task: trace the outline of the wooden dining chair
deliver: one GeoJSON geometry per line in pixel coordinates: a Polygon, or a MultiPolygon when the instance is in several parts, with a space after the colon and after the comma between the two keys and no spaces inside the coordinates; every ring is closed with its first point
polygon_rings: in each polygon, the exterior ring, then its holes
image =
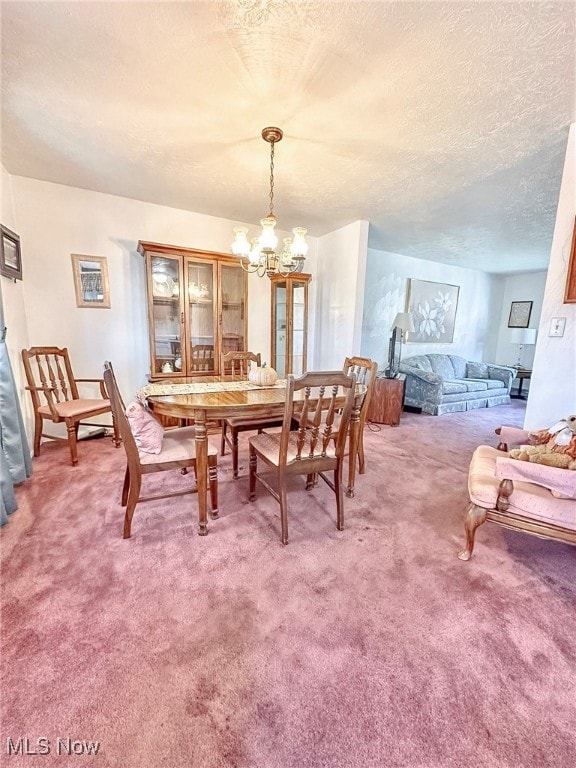
{"type": "MultiPolygon", "coordinates": [[[[245,431],[257,431],[261,434],[264,429],[277,428],[282,427],[283,419],[263,419],[262,416],[256,417],[239,417],[231,416],[222,420],[221,443],[221,455],[225,456],[226,444],[230,447],[232,455],[233,473],[233,479],[237,479],[239,462],[238,453],[238,433],[245,431]]],[[[234,379],[247,380],[251,361],[260,367],[261,363],[261,357],[260,353],[230,351],[221,355],[221,374],[234,379]]]]}
{"type": "Polygon", "coordinates": [[[342,480],[342,470],[345,446],[355,396],[356,376],[353,372],[348,375],[341,371],[309,372],[297,378],[290,374],[287,379],[286,402],[281,433],[264,433],[249,438],[249,501],[255,501],[256,480],[267,489],[280,505],[282,544],[288,544],[287,480],[292,474],[307,475],[306,490],[314,488],[315,476],[321,477],[335,493],[337,510],[336,526],[339,531],[344,529],[344,498],[342,480]],[[272,487],[264,476],[258,472],[258,460],[262,461],[275,477],[277,488],[272,487]],[[303,396],[295,400],[295,394],[303,390],[303,396]],[[332,479],[326,475],[328,471],[334,472],[332,479]],[[345,403],[341,403],[343,392],[345,396],[345,403]],[[291,429],[296,422],[297,430],[291,429]]]}
{"type": "MultiPolygon", "coordinates": [[[[97,424],[83,420],[112,412],[102,378],[75,378],[72,369],[68,349],[51,346],[38,346],[22,350],[21,354],[27,383],[26,389],[30,392],[34,411],[34,456],[39,457],[42,437],[52,440],[64,440],[68,442],[73,467],[78,464],[77,449],[78,431],[80,425],[109,427],[109,425],[97,424]],[[101,398],[85,398],[80,396],[78,385],[85,383],[99,383],[101,398]],[[44,432],[44,421],[66,424],[67,436],[62,437],[44,432]]],[[[113,417],[114,444],[119,447],[119,436],[118,425],[113,417]]]]}
{"type": "Polygon", "coordinates": [[[357,446],[358,468],[359,474],[365,474],[365,462],[364,443],[363,439],[365,423],[377,373],[378,363],[368,358],[355,356],[345,359],[344,365],[343,369],[345,373],[355,373],[357,384],[363,384],[366,388],[365,395],[361,406],[357,434],[357,446]]]}
{"type": "Polygon", "coordinates": [[[214,362],[214,345],[199,344],[191,347],[191,370],[196,371],[204,371],[207,373],[214,373],[215,369],[214,362]]]}
{"type": "MultiPolygon", "coordinates": [[[[184,471],[192,467],[196,474],[195,432],[194,426],[164,430],[155,453],[150,453],[138,448],[135,428],[130,425],[126,413],[127,409],[119,391],[111,362],[104,362],[104,382],[109,395],[113,413],[118,424],[127,459],[127,463],[120,504],[126,508],[124,522],[123,538],[130,538],[132,519],[136,505],[141,502],[163,499],[197,492],[197,486],[183,490],[145,496],[141,495],[142,475],[178,469],[184,471]]],[[[208,478],[212,511],[211,516],[215,519],[218,515],[217,451],[208,443],[208,478]]],[[[132,413],[137,412],[139,423],[152,419],[155,423],[153,428],[163,430],[158,421],[139,403],[130,403],[128,409],[132,413]]]]}

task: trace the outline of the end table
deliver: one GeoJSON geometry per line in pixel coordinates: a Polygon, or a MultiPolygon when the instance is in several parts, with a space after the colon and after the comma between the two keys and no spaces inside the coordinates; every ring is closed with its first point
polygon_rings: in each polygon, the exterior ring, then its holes
{"type": "Polygon", "coordinates": [[[388,378],[383,375],[379,374],[375,380],[367,415],[367,420],[375,423],[384,424],[392,426],[399,426],[401,415],[404,400],[405,388],[405,375],[401,374],[396,378],[388,378]]]}

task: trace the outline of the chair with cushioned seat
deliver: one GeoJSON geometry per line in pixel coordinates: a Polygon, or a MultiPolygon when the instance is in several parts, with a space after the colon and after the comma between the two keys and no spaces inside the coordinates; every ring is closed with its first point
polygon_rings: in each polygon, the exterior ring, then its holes
{"type": "Polygon", "coordinates": [[[471,504],[465,518],[466,546],[457,556],[462,560],[469,560],[473,552],[476,529],[487,520],[511,529],[520,530],[539,537],[576,545],[576,471],[511,459],[506,452],[510,446],[529,442],[529,435],[525,431],[509,427],[503,427],[496,432],[500,435],[499,450],[489,446],[479,446],[474,452],[469,469],[468,486],[471,504]]]}
{"type": "MultiPolygon", "coordinates": [[[[72,465],[78,465],[77,448],[79,425],[97,426],[108,426],[83,421],[86,419],[112,412],[111,405],[105,390],[102,378],[76,378],[73,373],[67,348],[60,348],[53,346],[37,347],[22,350],[21,354],[29,391],[32,398],[35,422],[34,433],[34,456],[40,456],[41,437],[53,440],[68,440],[72,465]],[[88,398],[80,397],[78,387],[80,383],[94,383],[99,385],[101,398],[88,398]],[[44,421],[50,421],[56,424],[65,423],[68,437],[64,438],[43,432],[44,421]]],[[[119,436],[118,427],[113,417],[114,444],[119,447],[119,436]]]]}
{"type": "MultiPolygon", "coordinates": [[[[142,475],[178,469],[184,471],[191,467],[196,471],[195,432],[194,427],[184,427],[164,430],[161,424],[138,402],[132,402],[126,407],[119,391],[111,362],[104,362],[104,380],[126,453],[127,463],[121,499],[122,506],[126,507],[124,522],[123,538],[130,538],[132,517],[137,503],[189,494],[198,492],[196,487],[165,493],[141,497],[142,475]]],[[[218,511],[217,450],[208,443],[208,478],[212,511],[211,516],[216,519],[218,511]]]]}
{"type": "Polygon", "coordinates": [[[344,518],[342,473],[345,445],[355,397],[356,376],[339,371],[309,372],[297,378],[291,374],[287,377],[286,402],[281,433],[264,433],[249,438],[250,465],[249,474],[249,501],[255,501],[256,480],[267,489],[280,505],[282,544],[288,544],[287,478],[292,474],[307,475],[306,489],[311,490],[314,486],[316,475],[320,476],[335,493],[337,506],[336,525],[338,530],[343,530],[344,518]],[[262,461],[276,479],[276,488],[271,486],[265,476],[258,472],[258,460],[262,461]],[[300,400],[293,396],[304,389],[300,400]],[[333,480],[323,473],[333,471],[333,480]],[[342,406],[342,392],[346,397],[342,406]]]}

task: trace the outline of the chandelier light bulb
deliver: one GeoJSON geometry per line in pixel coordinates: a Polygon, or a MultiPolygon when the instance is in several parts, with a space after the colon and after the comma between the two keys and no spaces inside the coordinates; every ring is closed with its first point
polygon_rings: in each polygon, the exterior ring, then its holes
{"type": "Polygon", "coordinates": [[[252,238],[252,245],[251,250],[249,246],[249,254],[247,254],[250,265],[257,266],[259,265],[262,257],[261,250],[260,241],[260,237],[252,238]]]}
{"type": "Polygon", "coordinates": [[[270,213],[267,217],[261,219],[260,223],[262,227],[262,232],[260,236],[260,248],[274,251],[276,248],[278,243],[278,239],[274,232],[274,228],[276,225],[276,218],[270,213]]]}
{"type": "Polygon", "coordinates": [[[291,252],[294,257],[299,257],[303,258],[307,255],[308,249],[308,245],[305,240],[305,236],[307,232],[307,229],[302,227],[297,227],[292,230],[294,237],[291,246],[291,252]]]}
{"type": "Polygon", "coordinates": [[[233,230],[235,234],[235,239],[232,245],[232,251],[234,255],[247,257],[250,252],[250,244],[247,238],[248,228],[246,227],[235,227],[233,230]]]}

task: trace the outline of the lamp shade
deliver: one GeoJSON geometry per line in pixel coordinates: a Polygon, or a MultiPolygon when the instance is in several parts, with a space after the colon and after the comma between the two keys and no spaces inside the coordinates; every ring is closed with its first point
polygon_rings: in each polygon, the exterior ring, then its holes
{"type": "Polygon", "coordinates": [[[402,312],[397,314],[392,325],[392,329],[398,328],[404,331],[414,332],[415,328],[411,314],[407,312],[402,312]]]}
{"type": "Polygon", "coordinates": [[[510,342],[515,344],[532,345],[536,343],[536,329],[526,328],[515,328],[511,330],[510,337],[510,342]]]}

